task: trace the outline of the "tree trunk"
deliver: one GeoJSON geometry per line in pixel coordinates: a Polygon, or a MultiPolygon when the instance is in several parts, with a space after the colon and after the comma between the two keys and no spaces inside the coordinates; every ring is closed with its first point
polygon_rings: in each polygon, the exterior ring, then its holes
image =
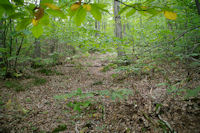
{"type": "Polygon", "coordinates": [[[35,43],[34,46],[35,44],[34,49],[34,58],[41,57],[41,53],[40,40],[39,39],[35,39],[35,43]]]}
{"type": "MultiPolygon", "coordinates": [[[[114,11],[115,25],[115,36],[121,40],[123,38],[122,35],[122,28],[121,19],[120,15],[118,15],[120,8],[120,3],[118,1],[114,0],[114,11]]],[[[120,42],[122,42],[120,41],[118,42],[116,43],[118,43],[117,46],[117,51],[118,57],[125,55],[124,54],[123,50],[121,46],[121,43],[119,43],[120,42]]]]}
{"type": "Polygon", "coordinates": [[[123,35],[125,38],[126,34],[126,23],[124,23],[123,26],[123,35]]]}
{"type": "Polygon", "coordinates": [[[195,0],[197,8],[198,13],[200,16],[200,5],[199,0],[195,0]]]}
{"type": "Polygon", "coordinates": [[[95,36],[99,36],[99,33],[98,33],[100,30],[100,22],[96,20],[95,23],[95,30],[99,31],[95,33],[95,36]]]}
{"type": "MultiPolygon", "coordinates": [[[[3,31],[1,27],[0,28],[0,48],[3,48],[4,47],[3,42],[3,31]]],[[[3,53],[0,53],[0,65],[3,61],[3,57],[2,59],[3,53]]],[[[4,25],[3,24],[2,20],[1,22],[0,20],[0,26],[4,25]]]]}
{"type": "MultiPolygon", "coordinates": [[[[96,20],[95,21],[95,30],[97,31],[99,31],[95,33],[96,38],[98,35],[99,37],[99,33],[98,33],[100,30],[100,22],[96,20]]],[[[99,3],[99,0],[95,1],[95,2],[99,3]]]]}

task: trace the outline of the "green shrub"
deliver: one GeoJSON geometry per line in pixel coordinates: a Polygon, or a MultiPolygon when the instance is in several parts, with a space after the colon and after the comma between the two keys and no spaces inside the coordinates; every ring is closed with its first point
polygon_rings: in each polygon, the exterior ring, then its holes
{"type": "Polygon", "coordinates": [[[110,90],[106,90],[94,92],[91,92],[83,93],[81,89],[79,87],[77,90],[67,94],[63,95],[56,96],[53,98],[58,99],[65,99],[66,102],[68,107],[73,108],[74,111],[78,111],[79,113],[88,107],[95,103],[96,103],[94,96],[96,95],[105,96],[111,98],[111,100],[117,101],[125,99],[129,98],[128,97],[128,96],[133,94],[131,90],[126,89],[110,90]],[[77,99],[74,101],[69,99],[72,99],[70,98],[77,99]]]}
{"type": "Polygon", "coordinates": [[[23,85],[18,81],[14,80],[10,81],[7,81],[4,83],[5,87],[10,88],[11,90],[11,88],[18,92],[21,91],[25,91],[27,87],[23,85]]]}
{"type": "Polygon", "coordinates": [[[41,68],[43,69],[40,69],[37,71],[48,76],[53,74],[53,71],[51,69],[41,68]]]}
{"type": "Polygon", "coordinates": [[[111,71],[109,70],[117,68],[117,65],[112,63],[109,64],[103,67],[104,68],[100,71],[104,72],[111,71]]]}

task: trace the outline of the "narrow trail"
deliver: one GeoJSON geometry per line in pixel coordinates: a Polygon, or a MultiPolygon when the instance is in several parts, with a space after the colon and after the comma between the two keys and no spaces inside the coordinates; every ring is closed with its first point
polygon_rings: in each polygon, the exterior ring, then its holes
{"type": "MultiPolygon", "coordinates": [[[[168,100],[164,97],[166,89],[163,87],[157,87],[156,84],[164,82],[162,78],[156,77],[151,79],[147,76],[139,77],[129,76],[129,78],[119,79],[115,79],[111,76],[116,72],[113,70],[102,73],[103,66],[108,64],[110,61],[104,61],[105,57],[109,57],[114,55],[101,55],[95,54],[87,58],[82,58],[77,60],[78,64],[74,67],[66,67],[67,64],[61,65],[54,68],[63,75],[54,75],[50,76],[38,75],[49,80],[45,85],[32,87],[26,91],[17,93],[11,90],[2,87],[1,97],[12,100],[13,106],[0,118],[1,126],[14,132],[37,132],[46,131],[50,132],[61,124],[67,125],[67,130],[63,133],[73,133],[77,128],[80,130],[85,128],[88,123],[91,123],[87,130],[89,132],[123,132],[134,131],[139,132],[144,129],[150,132],[158,132],[162,131],[157,124],[158,119],[155,115],[155,103],[163,103],[163,111],[167,113],[162,117],[170,122],[171,122],[175,119],[176,123],[170,123],[173,128],[182,131],[182,129],[189,131],[191,128],[200,126],[198,125],[200,124],[184,127],[181,121],[185,120],[189,122],[190,118],[183,118],[184,114],[180,115],[176,114],[182,105],[179,105],[179,108],[173,108],[168,104],[168,100]],[[104,99],[105,110],[104,119],[100,117],[94,116],[91,117],[88,113],[78,118],[74,118],[75,113],[66,106],[66,101],[61,101],[55,100],[54,96],[58,95],[62,95],[77,89],[77,88],[81,88],[84,92],[100,90],[121,89],[128,89],[133,90],[134,96],[123,102],[115,102],[104,99]],[[26,109],[29,113],[24,116],[21,110],[26,109]],[[93,66],[100,66],[98,67],[84,67],[88,65],[93,66]],[[173,116],[172,113],[177,116],[173,116]]],[[[97,97],[96,97],[97,101],[102,101],[97,97]]],[[[198,118],[193,121],[197,121],[200,119],[198,118]]],[[[123,73],[119,75],[123,77],[123,73]]],[[[97,113],[101,113],[96,109],[97,113]]]]}

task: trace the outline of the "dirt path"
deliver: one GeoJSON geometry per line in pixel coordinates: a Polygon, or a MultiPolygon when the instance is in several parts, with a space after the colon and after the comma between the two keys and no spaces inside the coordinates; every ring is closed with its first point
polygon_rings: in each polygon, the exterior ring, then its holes
{"type": "MultiPolygon", "coordinates": [[[[40,86],[35,86],[25,91],[17,93],[4,87],[2,89],[1,96],[7,104],[9,99],[12,101],[9,108],[0,110],[2,113],[0,116],[0,131],[21,132],[25,133],[34,132],[51,132],[60,125],[66,125],[67,127],[64,133],[71,133],[79,131],[86,132],[128,132],[132,131],[139,132],[143,131],[150,132],[158,132],[163,131],[163,128],[159,126],[159,120],[155,113],[155,105],[158,103],[163,103],[162,111],[164,111],[162,117],[170,123],[173,129],[180,131],[199,131],[198,125],[199,116],[195,119],[187,115],[187,111],[181,113],[181,115],[177,113],[186,103],[179,104],[177,107],[171,107],[170,102],[165,96],[166,92],[165,87],[157,87],[156,84],[164,82],[163,78],[156,77],[156,75],[152,79],[145,75],[141,77],[134,76],[124,77],[123,73],[120,74],[119,78],[113,78],[112,74],[117,73],[113,70],[106,72],[102,72],[103,66],[107,65],[110,61],[104,61],[105,57],[111,57],[114,55],[103,55],[95,54],[87,58],[83,58],[76,60],[76,67],[67,67],[68,64],[57,66],[54,69],[63,75],[54,75],[50,76],[38,75],[47,79],[48,82],[44,85],[40,86]],[[134,95],[127,100],[120,102],[116,102],[106,99],[100,99],[98,96],[94,97],[97,101],[99,103],[103,102],[105,109],[103,115],[100,108],[98,109],[99,105],[94,105],[93,109],[88,110],[95,110],[95,113],[84,113],[78,117],[73,117],[78,114],[66,106],[66,102],[64,100],[58,101],[53,96],[66,94],[78,88],[80,88],[85,92],[100,90],[125,89],[133,90],[134,95]],[[196,124],[190,124],[184,127],[184,124],[191,122],[196,124]],[[89,66],[91,67],[84,67],[89,66]]],[[[178,102],[174,101],[175,105],[178,102]]]]}

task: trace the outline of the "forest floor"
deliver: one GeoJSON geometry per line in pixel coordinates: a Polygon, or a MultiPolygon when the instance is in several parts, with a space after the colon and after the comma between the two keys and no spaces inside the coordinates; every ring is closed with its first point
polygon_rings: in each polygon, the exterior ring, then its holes
{"type": "MultiPolygon", "coordinates": [[[[42,74],[35,70],[34,73],[30,72],[34,77],[25,78],[17,80],[17,83],[22,84],[23,87],[28,85],[30,87],[24,91],[17,92],[13,89],[9,89],[8,84],[7,86],[9,80],[4,81],[0,81],[0,87],[1,91],[0,96],[2,102],[0,110],[0,132],[23,133],[33,133],[57,132],[62,131],[63,133],[106,132],[126,133],[149,132],[153,133],[167,131],[175,132],[200,133],[200,99],[186,100],[182,100],[177,96],[166,93],[166,85],[157,85],[160,83],[166,82],[166,78],[160,73],[140,74],[142,75],[129,74],[122,72],[117,72],[113,69],[103,72],[104,67],[110,63],[109,58],[113,58],[114,55],[110,54],[92,54],[91,56],[74,59],[73,64],[64,64],[52,67],[51,70],[54,70],[58,73],[48,75],[42,74]],[[88,99],[96,103],[90,103],[87,107],[82,109],[81,112],[75,111],[73,109],[66,105],[69,101],[75,101],[78,99],[68,98],[61,100],[56,99],[55,96],[63,95],[76,90],[78,88],[82,89],[83,93],[96,92],[96,91],[109,90],[112,92],[116,90],[125,89],[131,90],[134,93],[127,98],[129,99],[113,100],[108,96],[104,96],[97,94],[88,99]],[[36,76],[40,79],[45,79],[46,83],[37,85],[36,76]],[[34,81],[36,85],[29,85],[33,83],[34,81]]],[[[182,81],[187,75],[186,70],[179,68],[172,70],[168,70],[168,77],[170,81],[177,82],[182,81]]],[[[189,82],[194,86],[199,84],[200,75],[194,73],[191,78],[196,79],[189,82]]]]}

